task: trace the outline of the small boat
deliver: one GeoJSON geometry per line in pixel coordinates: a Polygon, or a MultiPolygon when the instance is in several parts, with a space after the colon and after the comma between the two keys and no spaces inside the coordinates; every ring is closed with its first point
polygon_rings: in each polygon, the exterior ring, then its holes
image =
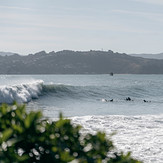
{"type": "Polygon", "coordinates": [[[110,75],[113,76],[113,72],[111,72],[110,75]]]}

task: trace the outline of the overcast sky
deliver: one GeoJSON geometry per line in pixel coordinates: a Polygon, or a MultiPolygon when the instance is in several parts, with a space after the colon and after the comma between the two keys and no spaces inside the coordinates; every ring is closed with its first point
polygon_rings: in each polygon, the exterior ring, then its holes
{"type": "Polygon", "coordinates": [[[72,50],[112,50],[116,52],[133,53],[158,53],[163,52],[163,0],[0,0],[0,51],[13,52],[25,55],[25,54],[34,53],[43,50],[47,51],[72,50]]]}

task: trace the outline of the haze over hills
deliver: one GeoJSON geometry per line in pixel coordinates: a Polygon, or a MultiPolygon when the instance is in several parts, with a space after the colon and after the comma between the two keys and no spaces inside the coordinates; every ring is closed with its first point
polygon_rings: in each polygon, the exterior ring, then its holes
{"type": "Polygon", "coordinates": [[[163,60],[151,59],[142,58],[138,57],[131,56],[126,54],[116,53],[110,50],[108,51],[93,51],[95,50],[87,51],[76,51],[64,50],[62,51],[46,53],[44,50],[35,54],[30,54],[27,56],[21,56],[16,54],[9,56],[0,56],[0,74],[107,74],[111,72],[122,74],[163,74],[163,60]]]}
{"type": "Polygon", "coordinates": [[[129,54],[129,55],[137,57],[147,58],[156,59],[163,59],[163,53],[158,53],[160,54],[129,54]]]}
{"type": "Polygon", "coordinates": [[[1,52],[0,50],[0,56],[10,56],[15,54],[16,53],[8,52],[1,52]]]}

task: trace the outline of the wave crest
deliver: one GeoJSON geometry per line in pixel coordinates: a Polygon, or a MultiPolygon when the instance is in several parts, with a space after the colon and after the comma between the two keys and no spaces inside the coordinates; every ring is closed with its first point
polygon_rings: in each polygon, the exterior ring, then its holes
{"type": "Polygon", "coordinates": [[[17,85],[11,86],[1,86],[0,89],[0,103],[6,103],[10,104],[14,102],[15,101],[17,101],[19,103],[26,103],[32,100],[33,99],[35,99],[39,97],[40,94],[41,96],[43,81],[35,81],[35,82],[24,84],[17,85]]]}

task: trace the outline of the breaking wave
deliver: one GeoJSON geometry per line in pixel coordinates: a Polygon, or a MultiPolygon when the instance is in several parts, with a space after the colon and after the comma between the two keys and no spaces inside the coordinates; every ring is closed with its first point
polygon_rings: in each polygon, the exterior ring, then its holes
{"type": "Polygon", "coordinates": [[[0,86],[0,103],[6,103],[10,104],[14,102],[15,101],[17,101],[19,103],[26,103],[32,100],[32,99],[36,99],[41,95],[42,89],[43,81],[35,81],[35,82],[19,84],[20,85],[6,86],[0,86]]]}
{"type": "MultiPolygon", "coordinates": [[[[39,81],[36,81],[28,83],[24,83],[16,85],[8,86],[0,86],[0,103],[4,103],[11,104],[15,101],[19,103],[27,103],[31,101],[33,99],[38,99],[40,95],[41,96],[50,95],[58,97],[64,97],[62,96],[71,97],[75,96],[74,97],[78,94],[78,96],[81,96],[82,94],[81,88],[78,88],[78,86],[73,86],[58,84],[43,84],[45,83],[41,80],[37,80],[39,81]]],[[[84,93],[83,94],[84,96],[84,93]]]]}

